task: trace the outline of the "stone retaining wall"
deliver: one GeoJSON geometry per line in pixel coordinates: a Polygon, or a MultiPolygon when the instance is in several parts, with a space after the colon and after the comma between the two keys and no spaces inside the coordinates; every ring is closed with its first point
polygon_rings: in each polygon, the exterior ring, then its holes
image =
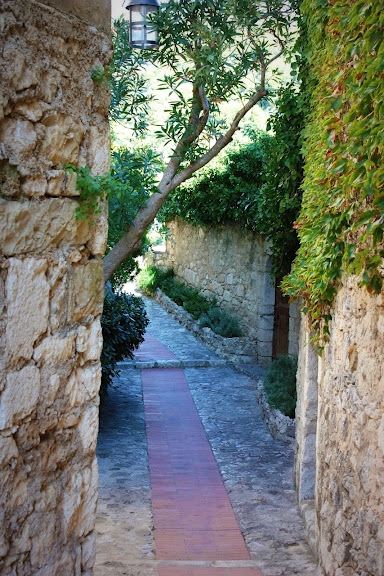
{"type": "Polygon", "coordinates": [[[266,251],[267,246],[265,240],[259,235],[235,226],[216,229],[192,226],[179,219],[168,224],[170,231],[170,238],[167,242],[167,253],[156,256],[156,262],[174,268],[177,277],[192,286],[199,288],[205,296],[217,298],[219,304],[238,320],[244,335],[255,341],[256,354],[254,360],[258,361],[260,365],[265,366],[271,362],[274,315],[275,291],[271,282],[269,258],[266,251]]]}
{"type": "MultiPolygon", "coordinates": [[[[286,416],[277,409],[270,407],[265,394],[263,380],[257,376],[264,371],[258,367],[255,375],[254,370],[254,351],[255,343],[247,338],[224,338],[216,334],[210,328],[201,328],[191,315],[165,295],[161,290],[157,289],[155,293],[155,298],[162,306],[168,312],[182,325],[193,333],[221,358],[232,363],[241,372],[251,377],[255,380],[257,392],[257,400],[260,406],[262,416],[272,436],[292,445],[295,438],[295,420],[286,416]]],[[[172,361],[165,361],[167,366],[180,367],[204,366],[206,362],[197,360],[189,362],[172,361]]],[[[130,361],[129,364],[148,368],[154,364],[161,365],[157,362],[137,363],[130,361]]],[[[212,361],[208,361],[206,365],[212,365],[212,361]]]]}
{"type": "Polygon", "coordinates": [[[358,287],[356,278],[352,277],[343,282],[335,300],[330,340],[317,364],[310,347],[305,348],[309,338],[306,322],[302,324],[302,342],[299,360],[298,385],[299,396],[297,426],[298,450],[296,468],[296,477],[299,489],[299,496],[303,504],[315,496],[317,553],[326,576],[384,575],[384,569],[384,303],[384,293],[375,296],[358,287]]]}
{"type": "Polygon", "coordinates": [[[254,362],[256,345],[254,341],[246,337],[241,337],[225,338],[215,333],[208,327],[201,328],[196,320],[180,306],[179,306],[168,297],[161,290],[157,289],[155,293],[156,300],[177,320],[200,339],[221,358],[233,362],[249,363],[254,362]]]}
{"type": "Polygon", "coordinates": [[[2,50],[0,62],[0,221],[0,573],[4,576],[58,576],[91,575],[94,558],[94,526],[97,495],[97,467],[95,452],[98,424],[98,391],[100,383],[101,316],[103,299],[102,262],[106,238],[106,215],[93,227],[75,218],[77,195],[75,176],[69,176],[64,169],[65,163],[87,165],[100,174],[109,168],[109,133],[107,119],[108,93],[91,80],[91,71],[97,65],[105,65],[111,56],[108,34],[93,25],[102,22],[100,29],[109,30],[109,4],[104,0],[92,0],[93,17],[88,24],[84,11],[71,11],[70,3],[1,0],[0,31],[2,50]]]}

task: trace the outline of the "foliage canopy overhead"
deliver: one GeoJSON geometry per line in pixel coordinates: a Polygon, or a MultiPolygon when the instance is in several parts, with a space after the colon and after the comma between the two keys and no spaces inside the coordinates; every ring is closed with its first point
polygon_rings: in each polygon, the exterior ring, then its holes
{"type": "MultiPolygon", "coordinates": [[[[159,87],[167,92],[168,118],[158,126],[157,134],[163,144],[168,143],[172,150],[156,190],[140,208],[132,224],[104,259],[104,276],[107,281],[122,262],[136,250],[147,227],[154,219],[169,193],[207,164],[230,143],[241,121],[254,106],[266,98],[278,73],[274,68],[277,59],[290,49],[295,14],[288,0],[239,0],[170,0],[153,19],[159,31],[159,48],[146,54],[148,61],[165,71],[159,87]],[[227,125],[220,116],[220,103],[230,101],[235,95],[240,105],[227,125]]],[[[123,86],[129,86],[129,77],[121,73],[124,68],[122,44],[126,46],[128,68],[134,64],[134,71],[139,75],[145,64],[130,57],[124,25],[120,22],[115,43],[117,50],[111,68],[111,79],[115,119],[128,118],[136,130],[145,127],[131,118],[135,108],[125,103],[130,94],[123,86]]],[[[137,117],[141,119],[145,110],[141,97],[145,86],[137,82],[130,90],[133,95],[138,95],[137,117]]]]}

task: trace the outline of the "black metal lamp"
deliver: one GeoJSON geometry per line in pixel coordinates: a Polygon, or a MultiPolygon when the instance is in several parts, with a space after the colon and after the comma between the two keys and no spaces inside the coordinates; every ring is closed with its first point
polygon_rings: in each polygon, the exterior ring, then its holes
{"type": "Polygon", "coordinates": [[[132,48],[147,49],[152,49],[158,47],[158,34],[156,29],[148,18],[149,14],[154,14],[158,12],[160,6],[158,0],[131,0],[126,8],[129,12],[130,16],[130,43],[132,48]]]}

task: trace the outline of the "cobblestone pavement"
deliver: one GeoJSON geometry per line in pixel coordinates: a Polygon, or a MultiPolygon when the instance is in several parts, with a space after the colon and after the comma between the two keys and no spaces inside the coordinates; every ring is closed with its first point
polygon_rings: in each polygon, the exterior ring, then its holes
{"type": "MultiPolygon", "coordinates": [[[[255,381],[224,362],[172,318],[153,300],[145,299],[150,322],[147,331],[171,350],[185,369],[186,378],[217,462],[252,560],[236,562],[232,566],[259,567],[264,576],[316,576],[317,570],[304,538],[303,524],[299,514],[292,482],[293,450],[282,442],[272,439],[261,417],[257,403],[255,381]]],[[[101,410],[98,449],[100,484],[96,531],[97,537],[97,552],[95,576],[158,576],[158,567],[163,575],[166,567],[155,559],[150,486],[140,372],[133,362],[127,362],[102,405],[101,410]]],[[[254,366],[255,375],[260,375],[262,370],[254,366]]],[[[206,562],[198,562],[196,566],[211,566],[206,562]]]]}

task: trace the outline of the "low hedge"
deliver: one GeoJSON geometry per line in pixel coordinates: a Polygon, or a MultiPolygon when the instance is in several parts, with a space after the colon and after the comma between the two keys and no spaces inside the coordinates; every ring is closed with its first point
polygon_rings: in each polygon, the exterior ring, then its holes
{"type": "Polygon", "coordinates": [[[224,337],[237,337],[242,335],[239,325],[237,320],[219,307],[216,298],[209,299],[202,295],[199,289],[193,288],[182,282],[180,282],[174,278],[174,271],[171,269],[162,269],[152,265],[141,271],[137,278],[137,282],[139,289],[148,294],[153,294],[158,287],[172,300],[177,304],[181,306],[197,320],[202,327],[209,327],[216,333],[224,337]]]}

